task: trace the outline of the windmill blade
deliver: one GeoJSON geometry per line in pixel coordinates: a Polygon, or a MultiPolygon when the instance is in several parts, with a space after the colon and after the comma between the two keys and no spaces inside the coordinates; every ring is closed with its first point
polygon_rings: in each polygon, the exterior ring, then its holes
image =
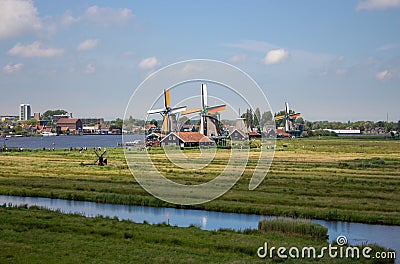
{"type": "Polygon", "coordinates": [[[205,109],[203,108],[207,107],[208,103],[207,97],[208,98],[207,92],[207,88],[206,84],[202,84],[201,88],[202,102],[202,108],[205,109]]]}
{"type": "Polygon", "coordinates": [[[285,118],[285,116],[283,115],[279,116],[275,116],[274,119],[275,120],[280,120],[285,118]]]}
{"type": "Polygon", "coordinates": [[[168,131],[168,123],[167,116],[165,113],[163,116],[163,129],[164,133],[166,131],[168,131]]]}
{"type": "Polygon", "coordinates": [[[156,109],[147,111],[148,114],[151,114],[162,113],[166,111],[166,109],[162,108],[158,109],[156,109]]]}
{"type": "Polygon", "coordinates": [[[224,104],[222,105],[221,105],[210,107],[207,108],[207,112],[209,113],[213,113],[225,110],[226,109],[226,105],[224,104]]]}
{"type": "Polygon", "coordinates": [[[204,135],[206,134],[204,132],[205,128],[205,115],[202,114],[200,120],[200,130],[199,132],[204,135]]]}
{"type": "Polygon", "coordinates": [[[301,114],[300,113],[296,113],[291,115],[290,114],[289,118],[292,119],[299,117],[301,114]]]}
{"type": "Polygon", "coordinates": [[[190,114],[193,113],[201,112],[201,108],[194,108],[194,109],[182,111],[181,114],[184,115],[190,114]]]}
{"type": "Polygon", "coordinates": [[[176,107],[171,109],[170,112],[172,114],[178,113],[181,112],[186,111],[186,106],[181,106],[183,107],[176,107]]]}
{"type": "Polygon", "coordinates": [[[165,108],[169,108],[170,106],[170,101],[169,90],[167,89],[164,90],[165,107],[165,108]]]}
{"type": "Polygon", "coordinates": [[[285,112],[288,116],[289,114],[289,106],[288,102],[285,102],[285,112]]]}

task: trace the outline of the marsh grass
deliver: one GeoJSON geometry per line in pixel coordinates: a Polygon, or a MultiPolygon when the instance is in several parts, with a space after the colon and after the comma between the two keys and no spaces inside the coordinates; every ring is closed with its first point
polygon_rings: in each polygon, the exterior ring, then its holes
{"type": "Polygon", "coordinates": [[[308,237],[320,239],[324,240],[328,238],[327,231],[328,233],[328,229],[324,226],[307,221],[303,220],[297,220],[275,219],[266,219],[258,221],[258,230],[268,233],[275,232],[292,235],[300,235],[304,237],[308,237]]]}

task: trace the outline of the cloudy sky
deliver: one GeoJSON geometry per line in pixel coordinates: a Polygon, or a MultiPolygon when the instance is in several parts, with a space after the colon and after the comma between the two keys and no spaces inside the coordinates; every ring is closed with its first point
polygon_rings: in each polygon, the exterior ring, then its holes
{"type": "Polygon", "coordinates": [[[248,73],[260,86],[266,95],[273,110],[280,111],[286,101],[307,120],[385,120],[388,113],[390,120],[400,121],[400,0],[296,1],[206,1],[52,1],[0,0],[0,115],[17,115],[19,103],[30,103],[34,112],[61,108],[73,112],[75,116],[101,116],[107,118],[122,117],[130,96],[135,89],[148,75],[165,66],[183,60],[203,58],[223,61],[232,64],[248,73]]]}

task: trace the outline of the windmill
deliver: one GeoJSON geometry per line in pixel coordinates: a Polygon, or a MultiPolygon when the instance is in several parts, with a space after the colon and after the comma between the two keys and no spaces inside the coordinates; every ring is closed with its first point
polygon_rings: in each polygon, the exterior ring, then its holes
{"type": "Polygon", "coordinates": [[[225,104],[218,105],[214,106],[208,106],[208,100],[207,89],[206,84],[202,84],[201,87],[201,108],[196,108],[189,110],[180,112],[183,116],[184,115],[195,113],[200,113],[201,118],[200,129],[200,133],[206,136],[211,136],[212,132],[218,132],[218,119],[214,116],[210,114],[214,113],[218,113],[217,112],[225,110],[226,106],[225,104]],[[211,123],[215,126],[214,131],[209,131],[213,129],[209,129],[208,123],[211,123]]]}
{"type": "Polygon", "coordinates": [[[290,132],[291,130],[291,125],[295,119],[301,115],[302,114],[298,113],[290,114],[289,107],[289,105],[286,101],[285,104],[285,114],[280,116],[275,116],[274,119],[275,121],[280,120],[284,120],[285,122],[285,132],[290,132]]]}
{"type": "Polygon", "coordinates": [[[177,122],[176,121],[176,114],[178,113],[186,110],[186,106],[178,107],[171,108],[170,103],[169,89],[165,89],[164,92],[164,108],[156,109],[147,111],[148,114],[156,114],[158,113],[162,115],[163,119],[163,127],[162,131],[165,132],[169,132],[173,130],[176,126],[177,122]]]}
{"type": "Polygon", "coordinates": [[[104,150],[101,154],[95,149],[94,151],[97,157],[97,160],[93,163],[95,164],[99,164],[97,165],[102,166],[107,165],[107,158],[105,158],[103,157],[106,152],[106,150],[104,150]]]}

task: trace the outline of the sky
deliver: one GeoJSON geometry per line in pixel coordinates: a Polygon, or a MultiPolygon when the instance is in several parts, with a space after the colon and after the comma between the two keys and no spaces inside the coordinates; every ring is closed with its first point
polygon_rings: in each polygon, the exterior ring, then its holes
{"type": "Polygon", "coordinates": [[[279,0],[273,1],[207,1],[88,1],[44,0],[38,1],[16,0],[0,0],[0,115],[17,115],[20,103],[30,103],[33,112],[43,112],[49,109],[65,109],[77,117],[102,117],[109,119],[123,116],[131,95],[148,76],[167,65],[184,60],[197,59],[210,59],[229,63],[244,71],[256,81],[266,96],[273,111],[277,112],[283,109],[285,100],[307,120],[355,121],[360,120],[387,120],[397,122],[400,118],[400,0],[294,1],[279,0]]]}

